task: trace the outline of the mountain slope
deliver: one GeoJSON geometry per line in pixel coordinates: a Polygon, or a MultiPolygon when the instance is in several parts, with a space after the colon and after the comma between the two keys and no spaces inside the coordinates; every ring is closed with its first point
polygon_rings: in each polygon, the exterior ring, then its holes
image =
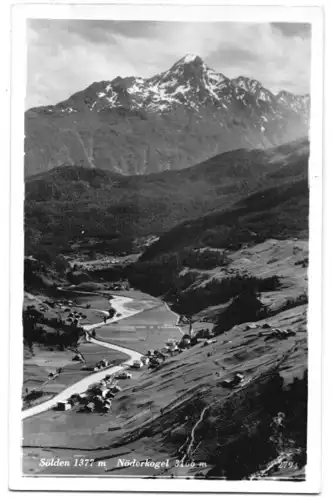
{"type": "Polygon", "coordinates": [[[229,210],[218,211],[199,218],[182,223],[163,235],[160,239],[151,245],[142,256],[142,260],[154,258],[163,253],[168,253],[189,246],[202,247],[206,245],[218,248],[231,248],[236,249],[245,244],[261,242],[268,238],[284,238],[298,236],[305,237],[308,233],[308,205],[309,195],[307,178],[303,177],[296,180],[285,181],[274,187],[260,190],[232,206],[229,210]]]}
{"type": "MultiPolygon", "coordinates": [[[[112,243],[125,239],[124,246],[126,251],[130,251],[130,239],[153,234],[160,235],[182,222],[201,217],[211,211],[225,208],[258,189],[272,187],[288,181],[298,181],[307,176],[308,160],[308,142],[302,141],[265,151],[259,150],[239,150],[222,154],[194,167],[180,171],[166,172],[144,176],[123,176],[102,170],[71,166],[60,167],[27,179],[26,186],[25,216],[26,226],[26,253],[33,253],[43,247],[63,249],[73,242],[87,244],[96,237],[103,242],[105,251],[111,251],[112,243]]],[[[183,235],[188,234],[185,228],[183,235]]]]}
{"type": "MultiPolygon", "coordinates": [[[[220,303],[222,296],[225,303],[235,294],[250,287],[262,291],[266,285],[262,282],[252,282],[246,278],[240,280],[236,272],[227,277],[227,283],[220,284],[216,277],[229,265],[229,253],[254,246],[270,240],[308,239],[309,188],[308,183],[308,158],[301,147],[297,151],[293,144],[293,154],[290,146],[277,148],[269,163],[266,157],[264,162],[266,171],[253,188],[238,193],[237,197],[224,198],[224,205],[219,209],[214,210],[176,225],[147,247],[137,262],[133,263],[126,268],[126,275],[132,286],[152,295],[164,296],[180,314],[195,314],[206,306],[220,303]],[[207,282],[206,270],[214,270],[212,282],[207,282]]],[[[230,187],[241,186],[242,179],[230,187]]],[[[223,187],[227,190],[227,181],[223,187]]],[[[241,164],[245,169],[245,161],[241,164]]],[[[249,156],[256,152],[250,151],[249,156]]]]}
{"type": "Polygon", "coordinates": [[[258,81],[243,77],[231,79],[207,67],[200,57],[188,55],[176,62],[170,69],[151,78],[128,77],[94,83],[84,90],[55,105],[29,109],[26,113],[25,172],[29,175],[64,164],[93,166],[124,174],[140,174],[178,169],[191,166],[221,152],[241,148],[268,147],[308,135],[310,97],[298,96],[285,92],[275,95],[261,85],[258,81]]]}
{"type": "MultiPolygon", "coordinates": [[[[112,414],[106,418],[103,414],[81,415],[74,411],[63,414],[64,422],[50,413],[25,420],[24,460],[25,472],[50,473],[51,468],[41,468],[40,457],[51,457],[61,449],[61,458],[70,460],[74,449],[83,450],[84,457],[105,462],[104,466],[95,468],[94,474],[123,475],[144,475],[148,477],[191,477],[241,480],[264,471],[273,460],[280,458],[280,470],[284,477],[303,467],[306,461],[307,341],[305,308],[301,306],[278,314],[269,319],[271,326],[267,331],[262,322],[256,322],[256,328],[247,331],[245,323],[216,338],[213,345],[199,344],[167,360],[158,370],[144,371],[140,378],[125,388],[112,402],[112,414]],[[119,458],[132,461],[133,457],[138,461],[152,460],[160,463],[168,458],[170,466],[157,468],[119,467],[119,458]],[[267,341],[267,332],[276,327],[291,328],[296,332],[295,336],[285,340],[271,339],[267,341]],[[240,371],[244,376],[244,383],[234,389],[223,388],[223,381],[240,371]],[[283,416],[280,428],[275,425],[278,416],[283,416]],[[176,467],[174,462],[183,460],[185,467],[176,467]],[[192,461],[203,465],[195,467],[188,466],[192,461]],[[59,432],[64,426],[72,432],[59,432]]],[[[66,467],[65,474],[87,474],[72,467],[66,467]]],[[[273,477],[275,470],[265,475],[273,477]]]]}

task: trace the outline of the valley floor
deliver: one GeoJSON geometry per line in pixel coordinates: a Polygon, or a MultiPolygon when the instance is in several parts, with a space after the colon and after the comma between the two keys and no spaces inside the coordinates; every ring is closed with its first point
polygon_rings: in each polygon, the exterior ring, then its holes
{"type": "MultiPolygon", "coordinates": [[[[281,312],[279,305],[268,319],[251,324],[240,324],[216,338],[214,343],[205,345],[201,343],[167,359],[158,370],[149,370],[146,366],[139,370],[130,369],[133,378],[121,381],[122,390],[113,400],[111,414],[81,413],[73,409],[66,412],[47,411],[23,420],[23,472],[27,475],[90,475],[161,477],[229,478],[241,479],[256,474],[256,478],[274,475],[288,479],[303,479],[303,469],[294,458],[298,451],[296,442],[273,433],[275,418],[279,413],[288,412],[290,396],[284,401],[284,392],[291,391],[297,382],[303,380],[307,367],[307,306],[294,303],[281,312]],[[225,388],[223,382],[239,371],[245,378],[237,389],[225,388]],[[276,329],[291,329],[295,335],[281,339],[270,334],[276,329]],[[267,450],[259,448],[265,432],[267,441],[275,439],[278,443],[267,450]],[[46,460],[58,458],[69,463],[63,467],[47,464],[46,460]],[[147,461],[154,462],[155,466],[135,466],[134,462],[147,461]],[[77,467],[77,459],[91,459],[87,466],[77,467]],[[286,465],[276,469],[272,463],[279,458],[286,465]],[[250,454],[250,446],[254,446],[258,456],[257,461],[250,454]]],[[[161,349],[169,337],[178,340],[189,330],[187,326],[177,326],[177,316],[164,304],[153,297],[136,298],[136,311],[131,316],[108,324],[101,323],[97,331],[97,339],[145,354],[148,349],[161,349]],[[145,303],[145,310],[141,311],[138,303],[145,303]]],[[[255,272],[255,255],[265,256],[264,271],[282,275],[284,288],[266,296],[264,300],[282,305],[283,301],[295,298],[306,289],[306,270],[299,264],[305,252],[300,243],[278,244],[271,242],[264,246],[247,250],[246,262],[243,254],[235,255],[232,263],[255,272]]],[[[306,393],[299,402],[299,416],[294,416],[300,427],[305,419],[306,393]]],[[[81,295],[80,302],[102,300],[95,297],[81,295]]],[[[194,330],[201,326],[197,323],[194,330]]]]}

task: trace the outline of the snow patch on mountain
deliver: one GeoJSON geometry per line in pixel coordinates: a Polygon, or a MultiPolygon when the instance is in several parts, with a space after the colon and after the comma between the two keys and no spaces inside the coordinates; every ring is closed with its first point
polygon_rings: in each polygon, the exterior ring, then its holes
{"type": "Polygon", "coordinates": [[[261,89],[258,96],[258,99],[264,101],[271,101],[271,98],[270,93],[262,89],[261,89]]]}
{"type": "MultiPolygon", "coordinates": [[[[267,123],[273,120],[282,119],[288,111],[300,116],[307,124],[309,119],[310,95],[298,96],[282,90],[277,96],[263,87],[259,81],[242,76],[230,79],[208,67],[197,54],[187,54],[169,69],[150,78],[136,77],[116,78],[112,81],[105,81],[95,83],[82,92],[71,97],[67,102],[61,103],[61,114],[70,113],[84,109],[97,113],[105,109],[124,107],[131,110],[144,110],[162,114],[172,113],[177,108],[182,106],[195,113],[198,119],[201,115],[202,107],[208,108],[213,113],[220,108],[227,115],[232,115],[235,106],[236,110],[241,103],[241,112],[250,113],[247,120],[252,120],[253,112],[259,129],[261,122],[267,123]]],[[[56,106],[49,106],[44,112],[51,113],[56,106]]]]}
{"type": "Polygon", "coordinates": [[[225,79],[224,75],[220,74],[221,73],[216,73],[214,70],[208,69],[206,72],[208,79],[219,83],[225,80],[225,79]]]}
{"type": "Polygon", "coordinates": [[[196,59],[200,59],[200,58],[197,54],[191,53],[189,53],[184,57],[183,62],[187,64],[192,62],[196,60],[196,59]]]}

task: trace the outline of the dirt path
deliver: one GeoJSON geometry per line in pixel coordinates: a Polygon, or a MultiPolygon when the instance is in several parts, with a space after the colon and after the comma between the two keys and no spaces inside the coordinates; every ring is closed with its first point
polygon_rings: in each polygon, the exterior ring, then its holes
{"type": "Polygon", "coordinates": [[[205,414],[208,409],[214,404],[214,400],[211,403],[204,407],[204,408],[201,413],[199,418],[193,427],[191,431],[190,438],[190,440],[186,451],[182,458],[182,462],[184,462],[187,460],[191,460],[192,458],[193,451],[192,450],[193,446],[195,443],[195,434],[196,430],[204,419],[205,414]]]}
{"type": "Polygon", "coordinates": [[[175,315],[177,319],[176,322],[175,326],[177,327],[182,335],[186,334],[185,333],[178,324],[178,323],[180,319],[180,315],[171,310],[169,306],[165,301],[164,303],[166,309],[174,315],[175,315]]]}

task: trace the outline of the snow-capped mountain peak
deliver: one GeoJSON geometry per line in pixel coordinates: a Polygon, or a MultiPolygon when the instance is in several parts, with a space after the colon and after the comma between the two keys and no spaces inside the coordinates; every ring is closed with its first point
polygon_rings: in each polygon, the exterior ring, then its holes
{"type": "Polygon", "coordinates": [[[96,112],[119,108],[164,114],[169,113],[180,107],[184,107],[200,115],[203,109],[220,110],[224,113],[230,113],[232,108],[251,109],[255,115],[260,114],[259,124],[260,128],[264,121],[264,129],[269,115],[273,117],[280,115],[286,107],[294,113],[299,114],[308,122],[310,96],[296,96],[290,92],[282,91],[276,96],[262,85],[259,81],[243,76],[231,79],[207,66],[200,56],[191,52],[174,63],[169,69],[150,78],[146,78],[135,76],[123,78],[119,76],[111,81],[96,82],[84,90],[75,94],[67,100],[57,105],[44,108],[44,112],[49,113],[57,112],[63,114],[69,114],[85,110],[96,112]]]}
{"type": "Polygon", "coordinates": [[[26,114],[28,143],[32,144],[26,156],[27,169],[33,173],[38,165],[54,165],[82,161],[86,164],[109,168],[118,173],[148,173],[168,169],[175,169],[187,167],[223,151],[240,148],[265,148],[308,135],[310,95],[300,96],[283,91],[276,95],[267,89],[257,80],[243,76],[231,79],[210,67],[196,54],[187,54],[168,69],[150,78],[132,76],[123,78],[119,76],[111,80],[96,82],[68,99],[53,106],[46,106],[28,110],[26,114]],[[40,140],[34,141],[36,126],[40,133],[40,140]],[[50,131],[44,135],[45,127],[50,131]]]}
{"type": "Polygon", "coordinates": [[[197,54],[193,53],[188,53],[178,61],[175,64],[175,65],[186,64],[194,63],[199,64],[204,64],[204,62],[202,58],[197,54]]]}

